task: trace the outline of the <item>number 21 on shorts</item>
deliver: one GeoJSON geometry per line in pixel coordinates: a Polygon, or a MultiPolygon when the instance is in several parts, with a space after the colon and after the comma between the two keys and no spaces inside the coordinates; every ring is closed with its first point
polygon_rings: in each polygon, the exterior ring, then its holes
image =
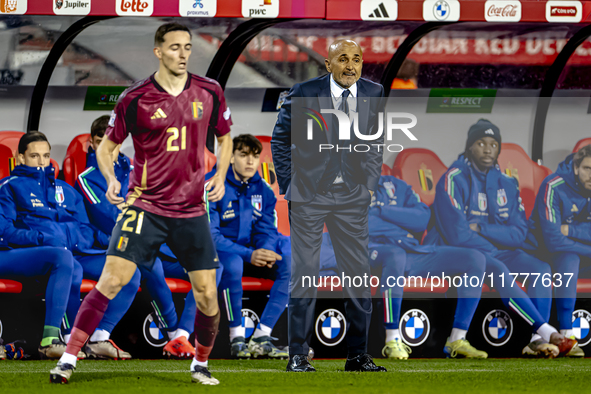
{"type": "Polygon", "coordinates": [[[144,218],[144,212],[143,211],[138,214],[138,212],[134,210],[128,210],[124,215],[125,220],[122,227],[122,231],[129,232],[134,232],[137,234],[141,234],[142,227],[144,218]],[[135,230],[134,227],[134,222],[135,224],[135,230]]]}

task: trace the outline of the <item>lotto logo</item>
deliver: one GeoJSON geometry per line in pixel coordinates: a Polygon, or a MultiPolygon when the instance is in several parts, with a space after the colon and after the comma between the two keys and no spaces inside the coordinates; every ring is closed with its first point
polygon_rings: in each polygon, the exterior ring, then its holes
{"type": "Polygon", "coordinates": [[[151,16],[153,12],[153,0],[117,0],[116,9],[116,13],[121,16],[151,16]]]}

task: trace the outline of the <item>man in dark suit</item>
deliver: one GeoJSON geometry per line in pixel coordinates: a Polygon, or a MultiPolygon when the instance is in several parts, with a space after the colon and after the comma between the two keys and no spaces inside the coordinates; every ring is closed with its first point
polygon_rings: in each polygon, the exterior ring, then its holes
{"type": "MultiPolygon", "coordinates": [[[[286,371],[305,372],[316,371],[306,360],[313,327],[317,289],[302,277],[319,278],[319,256],[325,222],[332,239],[339,270],[343,275],[371,277],[368,259],[368,209],[381,174],[383,137],[378,115],[384,104],[384,90],[382,86],[360,77],[362,68],[362,50],[353,40],[338,40],[331,45],[325,63],[329,74],[293,86],[280,111],[271,142],[274,162],[280,190],[290,202],[290,220],[292,243],[292,273],[288,314],[290,359],[286,371]],[[357,120],[356,125],[350,127],[348,118],[357,120]],[[325,110],[340,110],[339,114],[325,110]]],[[[359,287],[343,285],[346,312],[348,356],[345,371],[385,371],[385,368],[376,366],[367,352],[367,338],[372,309],[369,285],[359,287]]]]}

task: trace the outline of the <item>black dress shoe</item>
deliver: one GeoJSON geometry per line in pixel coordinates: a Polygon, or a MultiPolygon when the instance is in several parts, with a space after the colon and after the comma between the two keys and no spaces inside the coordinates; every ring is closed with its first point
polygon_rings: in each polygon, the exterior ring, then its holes
{"type": "Polygon", "coordinates": [[[316,372],[315,368],[310,364],[306,355],[294,355],[290,357],[286,370],[288,372],[316,372]]]}
{"type": "Polygon", "coordinates": [[[388,371],[384,367],[375,365],[372,358],[369,354],[362,354],[353,358],[348,358],[345,365],[345,372],[384,372],[388,371]]]}

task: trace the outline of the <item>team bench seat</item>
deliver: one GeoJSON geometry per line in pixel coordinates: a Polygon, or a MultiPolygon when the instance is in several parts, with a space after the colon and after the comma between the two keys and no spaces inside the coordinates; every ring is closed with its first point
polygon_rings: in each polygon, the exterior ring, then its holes
{"type": "MultiPolygon", "coordinates": [[[[264,279],[248,277],[243,277],[242,280],[243,291],[269,291],[273,285],[274,281],[269,279],[264,279]]],[[[172,293],[181,293],[186,294],[191,290],[191,286],[190,282],[180,279],[166,278],[166,282],[172,293]]],[[[14,292],[19,293],[23,286],[17,282],[4,280],[0,280],[0,293],[5,293],[14,292]],[[17,291],[3,291],[2,282],[13,282],[21,286],[17,291]]],[[[91,280],[83,279],[81,286],[81,293],[88,293],[96,286],[97,282],[91,280]]],[[[140,287],[139,291],[141,291],[140,287]]]]}
{"type": "Polygon", "coordinates": [[[17,294],[22,292],[22,287],[23,287],[21,283],[13,280],[5,279],[0,279],[0,293],[8,294],[7,293],[13,294],[17,294]]]}
{"type": "MultiPolygon", "coordinates": [[[[447,283],[443,284],[439,284],[439,286],[433,285],[433,290],[431,290],[432,280],[423,278],[417,280],[418,283],[407,283],[411,282],[407,277],[407,282],[404,288],[404,293],[425,293],[442,294],[447,292],[449,288],[447,283]]],[[[322,286],[317,287],[319,291],[331,292],[331,285],[332,276],[327,276],[329,277],[322,277],[322,286]],[[325,278],[327,278],[324,283],[325,278]],[[323,284],[326,283],[326,286],[323,284]]],[[[371,293],[373,297],[377,292],[379,286],[372,286],[371,293]]],[[[332,292],[342,292],[342,286],[334,286],[332,292]]],[[[374,284],[380,281],[373,279],[374,284]]],[[[337,275],[336,279],[337,278],[341,279],[337,275]]]]}

